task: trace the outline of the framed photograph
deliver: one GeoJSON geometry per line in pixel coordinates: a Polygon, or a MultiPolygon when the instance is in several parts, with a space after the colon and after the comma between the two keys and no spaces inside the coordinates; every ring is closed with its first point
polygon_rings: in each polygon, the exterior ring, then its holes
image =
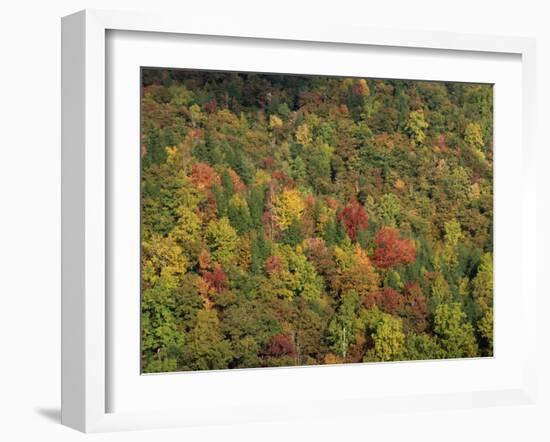
{"type": "Polygon", "coordinates": [[[533,402],[535,395],[535,228],[533,156],[535,79],[534,40],[521,38],[307,26],[299,30],[279,25],[256,27],[249,23],[233,23],[220,27],[200,18],[182,26],[177,18],[96,10],[76,13],[62,20],[62,423],[85,432],[346,415],[533,402]]]}

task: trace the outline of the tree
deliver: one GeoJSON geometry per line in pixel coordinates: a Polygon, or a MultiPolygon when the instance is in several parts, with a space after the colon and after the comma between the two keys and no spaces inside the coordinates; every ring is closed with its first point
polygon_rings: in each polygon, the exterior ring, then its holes
{"type": "Polygon", "coordinates": [[[182,84],[174,84],[169,87],[169,91],[171,95],[171,99],[170,100],[174,105],[179,106],[188,106],[192,103],[194,94],[182,84]]]}
{"type": "Polygon", "coordinates": [[[189,119],[190,117],[192,127],[196,127],[200,125],[204,122],[206,118],[202,112],[201,111],[200,106],[199,106],[195,103],[188,109],[189,119]]]}
{"type": "Polygon", "coordinates": [[[398,265],[406,265],[411,263],[415,260],[416,254],[415,246],[411,240],[401,238],[397,229],[384,227],[377,232],[374,241],[376,248],[373,256],[373,260],[376,266],[382,269],[388,269],[398,265]]]}
{"type": "Polygon", "coordinates": [[[493,318],[494,314],[493,309],[493,257],[491,253],[485,253],[482,257],[475,277],[472,282],[472,295],[476,305],[479,310],[479,319],[477,323],[477,329],[483,340],[483,351],[488,355],[493,355],[493,318]]]}
{"type": "Polygon", "coordinates": [[[346,103],[348,107],[351,111],[354,118],[358,120],[365,111],[367,100],[370,94],[370,90],[367,83],[366,79],[358,79],[351,85],[349,91],[346,103]]]}
{"type": "Polygon", "coordinates": [[[404,322],[404,328],[410,330],[420,333],[426,332],[429,326],[429,307],[428,300],[418,282],[412,282],[405,285],[404,292],[404,314],[403,318],[404,322]]]}
{"type": "Polygon", "coordinates": [[[264,206],[264,200],[265,198],[264,191],[261,187],[255,186],[251,191],[249,197],[249,208],[251,220],[251,224],[253,228],[258,229],[262,227],[263,220],[264,206]]]}
{"type": "Polygon", "coordinates": [[[305,252],[307,259],[313,263],[318,273],[326,279],[333,275],[334,269],[334,258],[333,251],[329,248],[327,243],[321,238],[310,238],[305,241],[305,252]]]}
{"type": "Polygon", "coordinates": [[[442,273],[437,273],[434,278],[430,288],[431,290],[431,297],[432,311],[438,305],[444,303],[449,303],[452,299],[452,293],[449,284],[445,278],[442,273]]]}
{"type": "Polygon", "coordinates": [[[493,356],[493,320],[494,314],[492,306],[484,312],[483,317],[479,320],[477,328],[482,338],[485,342],[486,348],[485,355],[489,356],[493,356]]]}
{"type": "Polygon", "coordinates": [[[205,233],[205,237],[213,260],[222,264],[228,264],[232,261],[237,246],[238,238],[237,234],[227,218],[223,218],[218,221],[213,220],[208,225],[205,233]]]}
{"type": "Polygon", "coordinates": [[[275,131],[283,127],[283,121],[276,115],[270,115],[269,126],[273,131],[275,131]]]}
{"type": "Polygon", "coordinates": [[[349,346],[355,341],[355,336],[361,327],[360,310],[360,299],[358,293],[353,290],[349,290],[342,295],[342,300],[336,314],[329,324],[327,338],[333,352],[341,357],[345,363],[347,355],[349,346]]]}
{"type": "Polygon", "coordinates": [[[461,166],[456,166],[449,171],[445,171],[442,181],[448,198],[453,202],[462,201],[467,199],[471,187],[470,177],[467,169],[461,166]]]}
{"type": "Polygon", "coordinates": [[[310,301],[319,299],[321,295],[323,287],[322,282],[313,265],[305,256],[301,247],[293,248],[287,245],[281,245],[275,250],[281,258],[281,263],[282,271],[278,273],[271,278],[272,286],[275,290],[277,294],[284,298],[289,298],[293,299],[296,297],[310,301]]]}
{"type": "Polygon", "coordinates": [[[177,286],[177,278],[182,276],[187,270],[189,263],[181,248],[172,237],[162,237],[158,235],[154,235],[147,241],[143,241],[142,274],[142,280],[145,287],[154,286],[162,279],[164,283],[174,287],[177,286]]]}
{"type": "Polygon", "coordinates": [[[483,313],[493,306],[493,257],[491,253],[485,253],[482,257],[475,277],[472,282],[473,288],[472,293],[475,301],[483,313]]]}
{"type": "Polygon", "coordinates": [[[221,331],[231,344],[233,358],[232,367],[256,367],[264,365],[261,356],[262,351],[273,336],[282,333],[281,325],[267,302],[267,300],[258,294],[253,280],[247,279],[251,285],[250,292],[240,294],[249,302],[242,299],[230,306],[224,311],[223,322],[221,322],[221,331]]]}
{"type": "Polygon", "coordinates": [[[370,325],[371,333],[371,338],[373,342],[373,348],[370,349],[365,356],[365,361],[378,361],[383,362],[395,360],[399,360],[402,355],[403,348],[405,341],[405,335],[402,330],[402,323],[400,319],[388,314],[381,313],[378,318],[374,323],[370,325]]]}
{"type": "Polygon", "coordinates": [[[424,113],[421,109],[417,111],[412,111],[409,115],[409,119],[406,125],[405,129],[409,135],[414,141],[416,145],[421,145],[424,141],[426,137],[425,131],[428,127],[428,123],[426,122],[424,113]]]}
{"type": "Polygon", "coordinates": [[[227,168],[223,170],[221,177],[221,185],[223,189],[223,191],[227,200],[231,199],[235,192],[234,180],[228,171],[233,169],[227,169],[227,168]]]}
{"type": "Polygon", "coordinates": [[[306,165],[307,176],[314,190],[318,193],[323,193],[330,189],[331,183],[331,160],[334,149],[326,143],[320,141],[316,141],[309,148],[305,149],[306,165]]]}
{"type": "Polygon", "coordinates": [[[343,247],[335,247],[335,254],[336,268],[333,276],[330,282],[333,289],[337,294],[342,294],[350,290],[356,291],[361,299],[365,300],[373,293],[378,292],[379,288],[379,276],[376,272],[369,258],[359,245],[343,244],[343,247]]]}
{"type": "Polygon", "coordinates": [[[467,124],[465,131],[464,138],[467,144],[471,147],[477,150],[481,151],[484,146],[483,136],[481,127],[478,123],[472,122],[467,124]]]}
{"type": "Polygon", "coordinates": [[[183,357],[183,366],[196,370],[208,370],[228,368],[230,362],[233,356],[229,342],[223,339],[220,329],[220,322],[214,310],[200,310],[197,314],[196,324],[194,328],[187,336],[183,357]]]}
{"type": "Polygon", "coordinates": [[[427,360],[440,359],[445,357],[445,352],[439,345],[434,337],[426,334],[416,334],[412,333],[412,334],[407,335],[402,355],[404,360],[427,360]]]}
{"type": "Polygon", "coordinates": [[[310,132],[308,125],[304,123],[297,128],[295,134],[296,141],[303,146],[307,146],[311,141],[311,137],[310,132]]]}
{"type": "Polygon", "coordinates": [[[295,217],[292,222],[284,232],[283,237],[282,235],[281,241],[283,244],[287,244],[293,247],[295,247],[301,243],[304,239],[303,230],[303,224],[295,217]]]}
{"type": "Polygon", "coordinates": [[[304,161],[301,156],[298,155],[292,162],[291,165],[292,177],[297,181],[304,181],[307,176],[307,172],[306,165],[304,161]]]}
{"type": "Polygon", "coordinates": [[[227,174],[228,174],[232,184],[233,191],[239,193],[246,191],[247,187],[244,183],[241,178],[233,169],[229,168],[227,170],[227,174]]]}
{"type": "Polygon", "coordinates": [[[332,246],[338,243],[339,242],[337,236],[337,224],[334,218],[331,218],[325,223],[324,228],[323,237],[328,246],[332,246]]]}
{"type": "Polygon", "coordinates": [[[478,350],[473,328],[471,324],[466,320],[466,316],[459,303],[450,303],[452,304],[441,303],[436,308],[434,316],[434,330],[438,338],[440,344],[448,358],[472,357],[476,355],[478,350]]]}
{"type": "Polygon", "coordinates": [[[396,227],[398,218],[400,214],[401,210],[401,205],[399,199],[392,193],[382,195],[380,203],[378,207],[378,215],[383,225],[389,227],[396,227]]]}
{"type": "Polygon", "coordinates": [[[279,273],[283,271],[283,264],[282,259],[280,256],[276,255],[272,255],[266,259],[265,265],[265,269],[266,273],[270,275],[279,273]]]}
{"type": "Polygon", "coordinates": [[[453,267],[457,265],[458,261],[458,254],[457,247],[462,236],[461,227],[459,222],[455,220],[452,220],[445,223],[444,227],[445,231],[445,236],[443,254],[443,258],[445,262],[449,267],[453,267]]]}
{"type": "Polygon", "coordinates": [[[201,221],[200,217],[190,208],[183,205],[177,208],[176,212],[178,216],[176,223],[170,235],[177,243],[187,258],[192,262],[197,256],[197,251],[200,246],[201,238],[200,239],[201,221]]]}
{"type": "Polygon", "coordinates": [[[231,224],[235,229],[241,235],[247,232],[252,226],[252,220],[249,208],[246,200],[238,194],[235,194],[229,201],[227,214],[231,224]]]}
{"type": "Polygon", "coordinates": [[[251,251],[251,269],[253,273],[257,274],[263,271],[265,259],[270,255],[271,251],[271,247],[262,231],[261,231],[255,235],[252,240],[251,251]]]}
{"type": "Polygon", "coordinates": [[[304,211],[305,206],[299,191],[295,189],[286,189],[281,192],[281,194],[274,199],[273,218],[281,230],[286,230],[292,223],[295,220],[299,221],[304,211]]]}
{"type": "Polygon", "coordinates": [[[294,346],[291,340],[286,336],[282,334],[278,334],[273,336],[269,342],[268,342],[263,351],[264,355],[271,357],[294,356],[295,352],[294,346]]]}
{"type": "Polygon", "coordinates": [[[358,230],[365,229],[368,227],[368,216],[363,206],[355,200],[351,200],[348,204],[338,215],[337,219],[342,222],[346,230],[346,232],[352,241],[356,241],[358,230]]]}
{"type": "Polygon", "coordinates": [[[389,314],[395,315],[398,314],[402,314],[404,309],[404,297],[397,291],[392,288],[388,287],[384,287],[379,293],[379,301],[378,303],[381,310],[389,314]]]}
{"type": "Polygon", "coordinates": [[[219,175],[215,172],[213,168],[207,164],[198,162],[192,166],[191,176],[192,182],[196,185],[198,189],[208,189],[215,185],[220,185],[220,179],[219,175]]]}
{"type": "Polygon", "coordinates": [[[208,283],[217,293],[221,293],[223,290],[227,289],[227,277],[222,267],[218,264],[216,264],[211,272],[208,271],[204,272],[203,277],[208,283]]]}
{"type": "Polygon", "coordinates": [[[184,336],[178,329],[178,319],[175,314],[176,298],[176,291],[172,288],[161,283],[153,287],[144,290],[141,302],[142,340],[142,350],[145,357],[150,360],[156,354],[161,351],[175,350],[182,349],[184,342],[184,336]]]}

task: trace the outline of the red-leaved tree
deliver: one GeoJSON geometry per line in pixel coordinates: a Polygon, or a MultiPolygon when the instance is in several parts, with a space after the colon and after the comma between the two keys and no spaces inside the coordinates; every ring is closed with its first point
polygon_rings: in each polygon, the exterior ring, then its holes
{"type": "Polygon", "coordinates": [[[404,311],[405,303],[404,296],[397,291],[390,287],[385,287],[378,291],[369,293],[368,293],[363,300],[363,304],[365,308],[370,309],[376,306],[380,308],[384,312],[395,315],[404,311]]]}
{"type": "Polygon", "coordinates": [[[218,293],[220,293],[227,288],[227,277],[224,271],[220,265],[216,264],[211,272],[204,272],[203,276],[210,286],[218,293]]]}
{"type": "Polygon", "coordinates": [[[397,291],[390,287],[385,287],[381,290],[380,297],[380,308],[385,312],[390,314],[394,314],[401,313],[404,307],[404,297],[397,291]]]}
{"type": "Polygon", "coordinates": [[[426,331],[429,325],[429,308],[428,301],[421,288],[418,282],[411,282],[406,284],[404,289],[405,301],[405,319],[417,333],[422,333],[426,331]]]}
{"type": "Polygon", "coordinates": [[[382,269],[388,269],[400,264],[404,265],[412,263],[415,260],[416,254],[414,243],[409,239],[404,239],[400,238],[399,232],[396,228],[382,227],[377,233],[374,239],[376,247],[373,257],[373,260],[376,266],[382,269]]]}
{"type": "Polygon", "coordinates": [[[287,355],[292,356],[295,354],[295,349],[293,344],[291,340],[286,336],[282,334],[277,334],[271,338],[265,347],[263,352],[266,356],[275,357],[279,357],[287,355]]]}
{"type": "Polygon", "coordinates": [[[355,200],[351,200],[347,206],[338,214],[338,220],[343,222],[347,234],[351,240],[356,240],[357,234],[360,229],[366,229],[368,226],[368,215],[363,206],[355,200]]]}

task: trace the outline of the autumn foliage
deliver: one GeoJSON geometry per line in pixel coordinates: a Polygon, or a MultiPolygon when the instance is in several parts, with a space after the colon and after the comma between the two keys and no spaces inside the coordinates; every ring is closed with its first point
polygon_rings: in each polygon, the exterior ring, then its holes
{"type": "Polygon", "coordinates": [[[271,357],[278,357],[287,355],[291,356],[295,354],[294,346],[291,340],[286,336],[282,334],[277,334],[268,342],[264,350],[264,355],[271,357]]]}
{"type": "Polygon", "coordinates": [[[340,213],[338,216],[338,220],[342,221],[350,239],[355,240],[357,236],[357,232],[361,229],[366,229],[368,226],[368,216],[363,206],[353,199],[340,213]]]}
{"type": "Polygon", "coordinates": [[[223,290],[227,288],[227,277],[224,271],[220,265],[215,265],[213,270],[204,272],[203,277],[214,290],[218,293],[222,292],[223,290]]]}
{"type": "Polygon", "coordinates": [[[493,352],[493,94],[491,85],[441,82],[145,68],[141,70],[141,366],[144,373],[182,371],[491,356],[493,352]]]}
{"type": "Polygon", "coordinates": [[[265,263],[265,269],[266,273],[271,274],[269,275],[279,273],[282,271],[282,261],[280,256],[275,255],[273,256],[268,257],[265,263]]]}
{"type": "Polygon", "coordinates": [[[384,287],[380,293],[380,308],[384,311],[391,314],[397,314],[403,310],[404,302],[404,296],[394,289],[390,287],[384,287]]]}
{"type": "Polygon", "coordinates": [[[384,227],[377,232],[373,242],[376,246],[373,257],[373,260],[377,267],[384,269],[388,269],[398,265],[404,265],[412,263],[415,259],[416,251],[414,244],[411,239],[405,239],[401,238],[398,230],[393,228],[384,227]]]}
{"type": "Polygon", "coordinates": [[[191,178],[194,184],[200,189],[207,189],[211,187],[220,183],[220,178],[213,168],[207,164],[202,163],[198,162],[200,163],[195,163],[192,167],[191,178]]]}

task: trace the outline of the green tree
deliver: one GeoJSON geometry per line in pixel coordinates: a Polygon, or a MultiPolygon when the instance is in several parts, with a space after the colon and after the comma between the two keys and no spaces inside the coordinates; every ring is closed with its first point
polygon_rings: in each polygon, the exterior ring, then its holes
{"type": "Polygon", "coordinates": [[[339,242],[337,238],[337,226],[336,221],[335,219],[331,217],[325,224],[324,228],[323,237],[328,246],[332,246],[338,243],[339,242]]]}
{"type": "Polygon", "coordinates": [[[282,243],[287,244],[293,247],[295,247],[302,242],[304,238],[302,230],[302,225],[298,219],[294,219],[289,226],[285,231],[282,237],[282,243]]]}
{"type": "Polygon", "coordinates": [[[403,360],[427,360],[440,359],[445,357],[445,352],[439,345],[434,337],[426,334],[411,334],[407,335],[403,353],[403,360]]]}
{"type": "Polygon", "coordinates": [[[293,160],[291,164],[292,176],[296,181],[303,181],[307,176],[307,172],[306,165],[301,156],[295,156],[297,157],[293,160]]]}
{"type": "Polygon", "coordinates": [[[485,342],[486,348],[485,354],[488,356],[493,356],[493,330],[494,328],[493,321],[494,313],[492,307],[485,310],[482,317],[478,323],[478,330],[482,338],[485,342]]]}
{"type": "Polygon", "coordinates": [[[466,316],[459,303],[454,303],[448,304],[442,303],[436,307],[434,318],[434,330],[441,346],[445,350],[446,357],[451,358],[472,357],[476,356],[478,348],[472,325],[466,321],[466,316]]]}
{"type": "Polygon", "coordinates": [[[251,189],[249,200],[249,206],[251,221],[253,228],[257,229],[261,228],[263,224],[264,202],[264,190],[260,187],[256,186],[251,189]]]}
{"type": "Polygon", "coordinates": [[[325,192],[330,188],[331,182],[331,160],[333,149],[327,144],[323,142],[315,142],[310,148],[306,149],[305,154],[307,159],[306,164],[307,175],[312,186],[317,192],[321,193],[325,192]]]}
{"type": "Polygon", "coordinates": [[[150,239],[142,242],[142,262],[142,281],[146,287],[154,286],[162,279],[164,283],[173,287],[178,286],[178,278],[185,274],[189,265],[189,261],[183,253],[182,249],[172,237],[162,237],[158,235],[153,235],[150,239]]]}
{"type": "Polygon", "coordinates": [[[385,313],[381,313],[375,322],[370,325],[371,333],[371,338],[373,342],[373,348],[370,349],[365,356],[365,361],[378,361],[383,362],[401,359],[405,340],[405,335],[402,329],[402,323],[401,319],[385,313]]]}
{"type": "Polygon", "coordinates": [[[425,131],[428,127],[428,123],[426,122],[424,112],[421,110],[410,112],[408,121],[406,125],[405,129],[409,135],[414,141],[416,145],[421,145],[424,141],[426,137],[425,131]]]}
{"type": "Polygon", "coordinates": [[[251,249],[251,269],[253,273],[257,274],[263,271],[265,261],[271,252],[271,247],[264,234],[262,230],[253,237],[251,249]]]}
{"type": "Polygon", "coordinates": [[[223,339],[220,328],[220,323],[215,311],[211,310],[200,310],[197,314],[196,326],[190,331],[186,337],[186,343],[182,359],[183,365],[191,369],[200,370],[207,370],[228,368],[230,362],[233,356],[229,342],[223,339]]]}
{"type": "Polygon", "coordinates": [[[481,311],[484,312],[491,308],[493,303],[493,258],[492,253],[485,253],[482,257],[475,277],[472,282],[473,287],[472,292],[474,298],[481,311]]]}
{"type": "Polygon", "coordinates": [[[487,253],[482,256],[477,273],[472,282],[472,295],[476,306],[479,312],[479,319],[477,323],[477,329],[483,340],[483,350],[488,355],[493,355],[493,318],[494,314],[493,307],[493,257],[491,253],[487,253]]]}
{"type": "Polygon", "coordinates": [[[444,227],[445,231],[443,253],[443,259],[445,263],[448,267],[452,268],[458,264],[458,248],[459,242],[463,236],[461,226],[459,222],[455,220],[452,220],[445,223],[444,227]]]}
{"type": "Polygon", "coordinates": [[[280,270],[272,273],[268,283],[264,288],[269,292],[281,298],[290,299],[299,298],[310,301],[319,299],[322,293],[323,286],[322,281],[317,272],[314,265],[308,260],[300,246],[293,248],[287,245],[278,245],[272,252],[281,259],[280,270]]]}
{"type": "Polygon", "coordinates": [[[144,290],[141,301],[142,347],[143,364],[145,369],[149,371],[160,371],[171,368],[176,361],[177,356],[183,347],[185,341],[183,335],[178,326],[178,319],[175,313],[176,295],[175,289],[161,279],[155,286],[144,290]]]}
{"type": "Polygon", "coordinates": [[[330,322],[327,331],[327,340],[330,345],[331,350],[336,354],[341,357],[344,362],[346,361],[347,353],[350,345],[354,343],[356,335],[362,326],[362,322],[360,316],[360,309],[361,305],[359,296],[355,290],[349,290],[342,295],[341,299],[341,303],[337,310],[336,314],[330,322]]]}
{"type": "Polygon", "coordinates": [[[378,208],[378,216],[384,226],[393,227],[397,227],[397,223],[401,210],[401,205],[400,201],[398,197],[392,193],[388,193],[383,195],[380,201],[378,208]]]}
{"type": "Polygon", "coordinates": [[[443,181],[444,187],[450,200],[456,203],[467,199],[470,189],[470,177],[467,169],[461,166],[455,166],[450,172],[446,172],[443,181]]]}
{"type": "Polygon", "coordinates": [[[205,237],[209,247],[210,253],[214,261],[224,264],[229,264],[234,257],[238,241],[237,233],[226,217],[219,220],[212,220],[208,225],[205,233],[205,237]]]}
{"type": "Polygon", "coordinates": [[[228,208],[228,217],[232,226],[235,228],[239,235],[246,233],[252,226],[252,219],[248,205],[247,201],[241,196],[235,193],[229,201],[228,208]]]}
{"type": "Polygon", "coordinates": [[[194,261],[197,256],[197,249],[201,241],[201,219],[192,209],[186,206],[180,206],[176,211],[178,218],[176,223],[171,233],[171,236],[181,248],[183,253],[190,261],[194,261]]]}

